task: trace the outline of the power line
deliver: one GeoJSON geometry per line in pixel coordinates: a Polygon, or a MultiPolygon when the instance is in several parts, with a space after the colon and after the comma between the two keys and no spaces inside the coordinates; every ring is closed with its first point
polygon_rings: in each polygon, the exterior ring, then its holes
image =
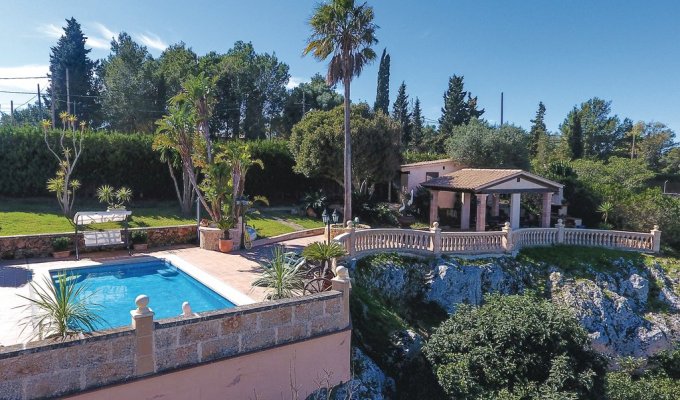
{"type": "Polygon", "coordinates": [[[12,80],[31,79],[49,79],[49,77],[47,76],[38,76],[34,77],[0,77],[0,80],[12,80]]]}

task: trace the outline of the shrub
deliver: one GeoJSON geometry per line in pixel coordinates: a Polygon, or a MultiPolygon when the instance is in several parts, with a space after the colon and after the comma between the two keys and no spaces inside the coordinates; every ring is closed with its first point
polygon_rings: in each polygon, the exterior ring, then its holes
{"type": "Polygon", "coordinates": [[[53,250],[58,252],[67,250],[69,246],[71,241],[68,237],[58,237],[52,240],[52,244],[53,250]]]}
{"type": "Polygon", "coordinates": [[[131,232],[131,239],[133,244],[143,244],[147,243],[148,239],[148,233],[144,230],[136,230],[131,232]]]}
{"type": "Polygon", "coordinates": [[[438,328],[424,348],[424,352],[431,363],[440,385],[451,398],[479,399],[498,398],[538,399],[549,398],[601,398],[604,390],[604,375],[605,363],[601,357],[589,348],[589,339],[585,331],[571,314],[547,301],[528,295],[521,296],[517,295],[509,296],[493,295],[486,298],[486,304],[480,307],[461,305],[454,314],[438,328]]]}

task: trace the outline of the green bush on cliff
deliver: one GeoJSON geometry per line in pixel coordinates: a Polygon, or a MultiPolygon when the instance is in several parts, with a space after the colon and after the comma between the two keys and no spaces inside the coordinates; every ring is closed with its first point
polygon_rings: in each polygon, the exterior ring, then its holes
{"type": "Polygon", "coordinates": [[[580,398],[597,399],[603,397],[605,363],[601,357],[589,348],[589,339],[585,331],[568,311],[531,295],[513,296],[490,295],[482,307],[461,305],[453,315],[438,328],[424,348],[424,353],[432,365],[440,385],[452,399],[576,399],[580,398]]]}

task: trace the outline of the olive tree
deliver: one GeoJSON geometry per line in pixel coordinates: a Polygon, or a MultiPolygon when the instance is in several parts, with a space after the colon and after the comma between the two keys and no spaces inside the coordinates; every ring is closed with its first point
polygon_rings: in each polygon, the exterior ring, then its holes
{"type": "MultiPolygon", "coordinates": [[[[390,180],[398,169],[400,164],[399,142],[400,126],[382,113],[373,113],[367,104],[363,103],[351,107],[351,137],[354,150],[352,154],[352,185],[358,187],[365,182],[369,184],[390,180]]],[[[339,106],[329,111],[313,111],[306,114],[302,121],[294,126],[290,140],[290,148],[295,158],[296,163],[294,170],[307,176],[315,176],[328,178],[344,186],[343,162],[344,122],[343,107],[339,106]]]]}
{"type": "Polygon", "coordinates": [[[554,399],[601,398],[604,390],[604,372],[605,364],[601,357],[590,348],[587,333],[569,311],[530,295],[490,295],[483,306],[460,305],[455,313],[437,329],[424,348],[424,353],[432,365],[438,381],[451,399],[554,399]]]}

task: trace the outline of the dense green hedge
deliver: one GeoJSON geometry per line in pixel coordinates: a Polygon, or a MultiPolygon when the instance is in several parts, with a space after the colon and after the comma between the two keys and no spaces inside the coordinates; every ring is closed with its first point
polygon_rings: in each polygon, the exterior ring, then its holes
{"type": "MultiPolygon", "coordinates": [[[[90,197],[99,185],[128,186],[134,191],[134,198],[175,199],[174,188],[166,165],[159,161],[159,154],[152,150],[153,135],[110,132],[88,132],[84,141],[84,150],[73,174],[83,185],[79,195],[90,197]]],[[[0,132],[0,196],[47,196],[46,183],[56,172],[57,161],[46,147],[42,131],[32,127],[1,127],[0,132]]],[[[284,140],[263,140],[251,142],[253,155],[264,162],[265,170],[254,166],[249,173],[246,183],[246,192],[250,195],[263,195],[274,201],[297,201],[306,192],[316,187],[325,186],[326,182],[307,178],[293,172],[294,159],[284,140]]],[[[59,131],[50,132],[52,139],[58,138],[59,131]]]]}
{"type": "MultiPolygon", "coordinates": [[[[159,155],[151,149],[152,135],[103,132],[88,132],[83,143],[83,152],[74,172],[74,177],[80,180],[82,185],[81,195],[92,195],[97,187],[102,184],[117,186],[125,185],[133,190],[135,198],[174,198],[174,191],[167,167],[159,161],[159,155]]],[[[50,154],[45,144],[42,131],[37,128],[29,127],[13,128],[6,127],[0,130],[0,164],[4,172],[0,175],[0,194],[10,196],[34,196],[47,195],[46,181],[53,176],[57,167],[57,162],[54,156],[50,154]]],[[[59,137],[59,131],[54,131],[49,133],[53,141],[59,137]]]]}

